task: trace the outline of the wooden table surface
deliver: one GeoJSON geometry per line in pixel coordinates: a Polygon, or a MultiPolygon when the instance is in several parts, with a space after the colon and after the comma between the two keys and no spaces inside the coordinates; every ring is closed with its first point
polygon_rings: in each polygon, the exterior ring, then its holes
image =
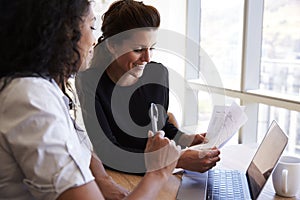
{"type": "MultiPolygon", "coordinates": [[[[250,144],[248,145],[230,145],[226,146],[221,149],[221,160],[216,167],[230,169],[237,169],[245,172],[255,152],[257,145],[255,144],[250,144]]],[[[159,200],[175,200],[176,198],[177,192],[181,182],[181,178],[182,174],[178,173],[179,174],[172,175],[161,190],[157,198],[159,200]]],[[[107,170],[108,174],[119,184],[131,191],[138,184],[142,177],[143,176],[134,175],[123,173],[118,172],[110,170],[107,170]]],[[[285,199],[292,200],[300,200],[300,185],[299,187],[299,191],[296,197],[290,198],[284,198],[276,195],[272,183],[272,178],[270,177],[266,185],[258,199],[263,200],[287,200],[285,199]]]]}

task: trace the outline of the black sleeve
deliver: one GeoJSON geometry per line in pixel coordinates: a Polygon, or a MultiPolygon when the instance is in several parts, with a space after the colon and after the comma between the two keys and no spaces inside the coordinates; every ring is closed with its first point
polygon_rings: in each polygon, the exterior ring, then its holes
{"type": "MultiPolygon", "coordinates": [[[[169,138],[169,139],[173,139],[178,145],[178,141],[181,135],[185,133],[182,132],[171,123],[170,124],[169,119],[167,115],[165,119],[165,124],[163,128],[161,129],[165,132],[165,136],[169,138]]],[[[164,100],[165,98],[164,106],[166,111],[168,111],[169,101],[169,74],[167,68],[163,66],[163,74],[162,72],[165,82],[164,84],[167,86],[164,91],[164,100]]]]}
{"type": "Polygon", "coordinates": [[[164,131],[166,135],[164,135],[170,139],[173,139],[177,145],[178,143],[178,141],[182,134],[184,134],[184,133],[174,126],[172,123],[168,122],[168,118],[165,123],[165,125],[162,130],[164,131]]]}

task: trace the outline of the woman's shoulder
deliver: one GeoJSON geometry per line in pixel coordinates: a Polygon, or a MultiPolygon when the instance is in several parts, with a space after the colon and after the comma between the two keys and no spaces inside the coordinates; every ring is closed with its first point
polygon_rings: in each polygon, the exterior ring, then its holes
{"type": "Polygon", "coordinates": [[[150,61],[152,62],[147,63],[147,65],[157,66],[158,67],[162,68],[166,68],[163,64],[155,61],[150,61]]]}
{"type": "Polygon", "coordinates": [[[145,82],[161,84],[161,85],[165,85],[167,86],[169,81],[169,77],[168,70],[163,64],[155,62],[149,62],[146,66],[142,77],[141,80],[141,82],[145,83],[145,82]]]}
{"type": "Polygon", "coordinates": [[[37,77],[24,77],[20,78],[14,78],[7,86],[4,91],[8,92],[13,91],[15,92],[13,93],[18,93],[19,95],[26,94],[31,91],[37,95],[41,92],[48,92],[52,90],[55,90],[55,87],[53,87],[53,83],[51,83],[51,80],[45,78],[37,77]]]}
{"type": "Polygon", "coordinates": [[[48,102],[49,104],[50,99],[55,96],[59,97],[63,95],[56,84],[56,83],[51,82],[54,80],[48,80],[44,78],[38,77],[26,77],[22,78],[16,78],[11,81],[5,88],[1,93],[1,101],[2,103],[15,102],[26,104],[36,102],[35,100],[39,100],[39,102],[44,102],[45,106],[48,102]]]}
{"type": "Polygon", "coordinates": [[[9,82],[9,83],[0,94],[0,103],[4,106],[0,108],[0,112],[15,113],[15,109],[19,111],[17,112],[21,115],[25,113],[27,117],[35,113],[42,112],[46,112],[54,114],[64,112],[61,108],[63,107],[67,108],[64,99],[64,95],[63,93],[53,79],[49,79],[40,77],[22,77],[18,78],[15,78],[9,82]]]}
{"type": "Polygon", "coordinates": [[[168,70],[166,66],[165,66],[161,63],[153,61],[152,61],[148,63],[147,62],[146,69],[151,70],[155,70],[156,73],[161,73],[163,75],[168,74],[168,70]]]}

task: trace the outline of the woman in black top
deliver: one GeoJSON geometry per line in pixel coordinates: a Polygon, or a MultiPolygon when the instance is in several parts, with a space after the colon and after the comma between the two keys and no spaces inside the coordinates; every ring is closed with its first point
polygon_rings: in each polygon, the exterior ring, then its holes
{"type": "Polygon", "coordinates": [[[151,62],[146,65],[143,75],[134,85],[126,86],[119,86],[110,79],[107,73],[104,73],[99,82],[96,93],[96,101],[102,108],[105,115],[104,119],[99,113],[100,109],[96,109],[96,113],[98,113],[98,119],[101,126],[102,127],[108,126],[105,133],[114,143],[125,149],[136,152],[143,152],[145,148],[147,136],[147,131],[151,130],[149,112],[150,104],[154,103],[163,107],[159,107],[159,121],[158,129],[162,129],[166,134],[164,135],[170,139],[175,139],[176,134],[181,135],[182,133],[172,124],[167,120],[167,116],[163,111],[168,109],[169,96],[168,83],[168,71],[162,64],[151,62]],[[148,79],[158,83],[152,84],[144,84],[150,81],[148,79]],[[137,124],[138,128],[134,126],[127,126],[131,123],[137,124]],[[115,108],[117,112],[112,113],[111,107],[115,108]],[[115,88],[115,94],[114,98],[111,97],[115,88]],[[155,81],[150,75],[155,74],[155,81]],[[129,104],[125,102],[129,99],[129,104]],[[101,87],[101,85],[105,85],[106,87],[101,87]],[[139,135],[132,135],[137,133],[139,135]],[[128,108],[129,114],[127,111],[128,108]]]}
{"type": "MultiPolygon", "coordinates": [[[[95,51],[91,69],[79,75],[76,83],[83,112],[84,121],[89,134],[94,140],[94,146],[98,151],[103,162],[108,166],[118,170],[134,173],[144,173],[144,167],[143,155],[147,139],[147,133],[151,128],[149,113],[150,104],[155,103],[158,107],[159,119],[157,128],[163,130],[168,138],[175,140],[177,144],[185,147],[201,143],[205,140],[204,135],[198,134],[186,134],[177,129],[173,124],[169,122],[167,113],[169,101],[169,86],[168,69],[159,63],[150,62],[152,51],[156,42],[157,29],[160,23],[160,17],[158,12],[154,7],[145,5],[141,2],[130,0],[124,0],[113,3],[103,17],[102,31],[104,35],[99,38],[95,51]],[[114,162],[121,159],[125,162],[114,162]]],[[[183,151],[176,167],[203,172],[213,167],[219,159],[219,150],[214,148],[208,151],[189,150],[183,151]]]]}

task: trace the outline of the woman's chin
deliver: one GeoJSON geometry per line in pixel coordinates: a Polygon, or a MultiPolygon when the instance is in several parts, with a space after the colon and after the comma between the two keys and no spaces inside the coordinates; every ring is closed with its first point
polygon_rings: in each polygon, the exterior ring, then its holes
{"type": "Polygon", "coordinates": [[[136,78],[138,78],[142,77],[144,70],[144,68],[141,69],[135,68],[129,72],[130,75],[136,78]]]}
{"type": "Polygon", "coordinates": [[[84,71],[90,68],[90,64],[89,63],[85,63],[81,65],[79,69],[79,73],[80,72],[84,71]]]}
{"type": "Polygon", "coordinates": [[[136,78],[138,79],[142,77],[143,73],[143,70],[142,72],[136,73],[132,73],[131,75],[136,78]]]}

